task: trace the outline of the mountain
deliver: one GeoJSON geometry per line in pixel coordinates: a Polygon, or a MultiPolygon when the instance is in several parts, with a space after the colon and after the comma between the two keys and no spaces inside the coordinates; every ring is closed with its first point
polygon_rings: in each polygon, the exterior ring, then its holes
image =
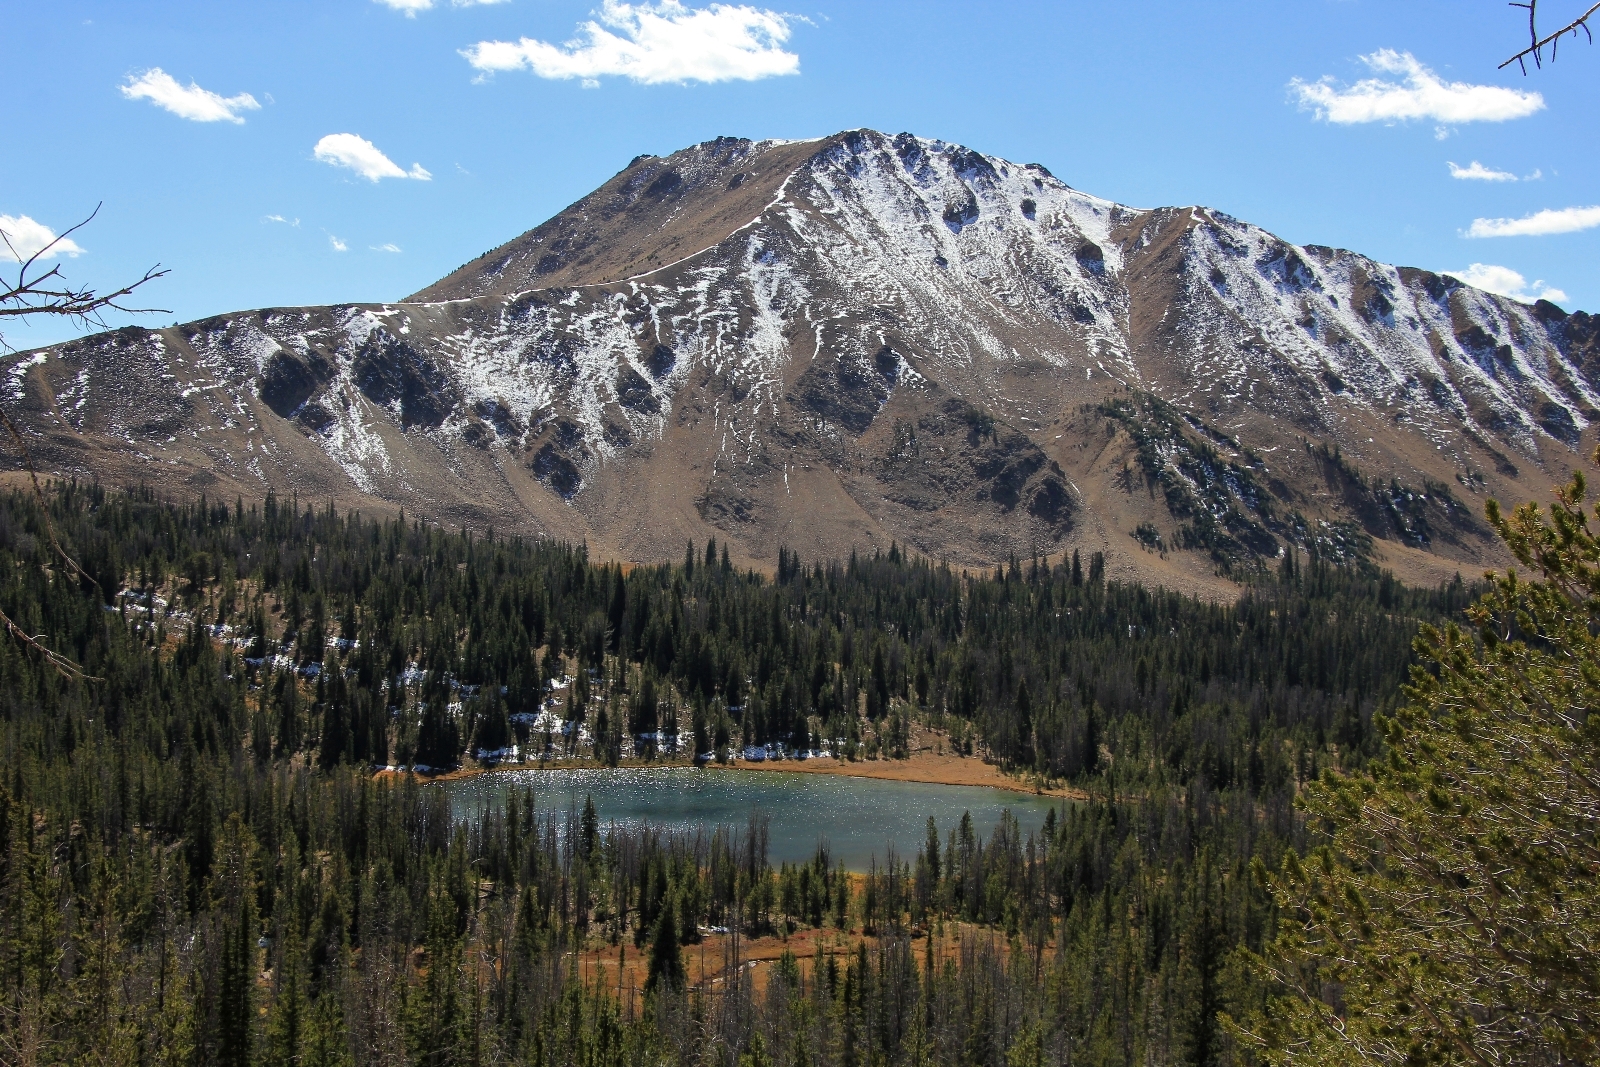
{"type": "Polygon", "coordinates": [[[1481,502],[1541,497],[1594,447],[1600,400],[1600,320],[1542,302],[1529,306],[1427,271],[1384,265],[1343,249],[1294,245],[1212,209],[1126,207],[1074,190],[1036,164],[1020,165],[941,141],[861,130],[801,143],[720,138],[664,157],[641,156],[583,201],[399,303],[243,311],[160,330],[127,327],[6,360],[11,408],[42,471],[224,499],[266,491],[473,527],[585,540],[598,556],[639,561],[681,558],[685,543],[714,537],[740,560],[770,563],[785,544],[808,560],[900,545],[959,566],[992,566],[1016,555],[1104,552],[1109,573],[1216,591],[1239,569],[1293,548],[1380,562],[1417,581],[1500,562],[1481,502]]]}

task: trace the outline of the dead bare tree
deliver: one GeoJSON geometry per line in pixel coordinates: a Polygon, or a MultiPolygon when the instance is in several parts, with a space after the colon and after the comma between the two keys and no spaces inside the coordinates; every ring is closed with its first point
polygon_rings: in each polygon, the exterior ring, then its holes
{"type": "MultiPolygon", "coordinates": [[[[0,275],[0,320],[40,315],[66,319],[86,329],[108,328],[104,316],[107,311],[139,314],[160,312],[166,309],[129,307],[123,301],[140,287],[169,273],[158,265],[147,270],[141,278],[110,293],[96,293],[92,288],[68,284],[58,262],[44,270],[43,260],[67,238],[96,218],[101,204],[90,215],[26,257],[19,252],[10,235],[0,229],[0,240],[18,266],[14,280],[0,275]]],[[[0,400],[0,420],[18,450],[28,472],[48,542],[68,572],[98,588],[98,584],[65,550],[55,533],[36,470],[25,438],[0,400]]],[[[0,609],[0,628],[38,655],[65,678],[95,681],[77,662],[45,646],[39,636],[29,634],[0,609]]],[[[0,332],[0,351],[15,351],[0,332]]]]}
{"type": "Polygon", "coordinates": [[[1600,11],[1600,2],[1594,3],[1583,14],[1552,33],[1541,37],[1537,28],[1537,12],[1538,0],[1527,0],[1523,2],[1513,1],[1509,5],[1527,10],[1530,40],[1530,45],[1501,64],[1499,70],[1516,62],[1526,76],[1526,62],[1531,58],[1537,68],[1541,68],[1545,59],[1545,49],[1549,50],[1549,61],[1554,62],[1561,39],[1568,35],[1576,38],[1580,31],[1593,43],[1593,35],[1588,21],[1600,11]]]}
{"type": "MultiPolygon", "coordinates": [[[[95,218],[102,205],[98,205],[89,216],[25,258],[19,253],[10,235],[0,229],[0,237],[12,259],[19,264],[15,279],[0,277],[0,319],[15,317],[23,319],[33,315],[63,317],[87,329],[106,329],[104,314],[109,311],[139,314],[162,312],[166,309],[128,307],[121,302],[140,287],[169,273],[158,265],[147,270],[141,278],[111,293],[100,294],[87,287],[73,287],[63,276],[58,262],[45,271],[42,262],[64,241],[95,218]]],[[[0,350],[13,351],[0,332],[0,350]]]]}

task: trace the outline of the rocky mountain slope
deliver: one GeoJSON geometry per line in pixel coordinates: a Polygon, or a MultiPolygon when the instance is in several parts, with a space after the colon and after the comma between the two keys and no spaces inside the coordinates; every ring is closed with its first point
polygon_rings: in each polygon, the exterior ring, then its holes
{"type": "Polygon", "coordinates": [[[936,140],[856,130],[807,143],[720,138],[663,158],[644,156],[563,213],[400,303],[246,311],[159,330],[127,328],[8,359],[8,400],[43,470],[181,493],[257,497],[269,486],[311,500],[412,513],[452,524],[586,540],[597,555],[639,561],[673,558],[712,535],[743,560],[771,562],[784,544],[810,559],[900,544],[968,567],[1062,551],[1105,552],[1110,570],[1183,587],[1223,589],[1223,574],[1294,547],[1373,558],[1419,580],[1500,561],[1480,517],[1483,497],[1541,498],[1594,444],[1600,400],[1600,322],[1542,302],[1530,307],[1425,271],[1387,266],[1343,250],[1293,244],[1205,207],[1134,210],[1071,189],[1038,165],[1019,165],[936,140]]]}

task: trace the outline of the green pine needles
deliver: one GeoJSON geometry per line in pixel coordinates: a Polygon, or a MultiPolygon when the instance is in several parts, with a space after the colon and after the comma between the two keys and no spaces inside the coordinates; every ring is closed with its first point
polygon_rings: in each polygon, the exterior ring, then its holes
{"type": "Polygon", "coordinates": [[[1322,1064],[1594,1064],[1600,1060],[1600,718],[1591,712],[1600,702],[1600,545],[1585,509],[1586,482],[1580,473],[1561,491],[1547,513],[1529,503],[1507,516],[1491,501],[1487,516],[1514,555],[1538,579],[1526,582],[1513,570],[1492,577],[1491,589],[1466,614],[1474,629],[1424,627],[1416,645],[1427,666],[1414,668],[1408,703],[1380,726],[1387,751],[1361,775],[1326,774],[1304,794],[1304,808],[1331,836],[1302,861],[1290,852],[1273,884],[1284,917],[1272,972],[1286,993],[1235,1033],[1257,1042],[1271,1063],[1322,1064]]]}
{"type": "Polygon", "coordinates": [[[661,911],[653,935],[646,990],[652,991],[661,986],[679,989],[684,985],[685,977],[674,905],[669,900],[661,911]]]}

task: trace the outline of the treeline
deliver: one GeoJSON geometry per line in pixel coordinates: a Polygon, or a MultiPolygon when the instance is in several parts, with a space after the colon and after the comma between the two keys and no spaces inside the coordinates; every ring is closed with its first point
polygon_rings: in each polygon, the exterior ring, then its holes
{"type": "MultiPolygon", "coordinates": [[[[309,751],[319,763],[456,765],[467,748],[542,747],[528,723],[569,669],[576,677],[560,710],[568,737],[589,737],[588,754],[607,761],[633,754],[639,737],[691,737],[695,754],[775,741],[812,748],[836,742],[843,755],[905,755],[910,720],[945,728],[966,748],[976,739],[1003,765],[1065,780],[1096,774],[1105,753],[1130,787],[1202,776],[1217,789],[1305,776],[1333,743],[1347,761],[1370,752],[1369,724],[1405,679],[1418,620],[1456,614],[1473,595],[1460,581],[1436,590],[1407,590],[1391,577],[1290,557],[1231,605],[1105,580],[1099,558],[1022,561],[976,576],[899,553],[810,566],[782,550],[776,580],[733,568],[714,543],[687,552],[682,566],[591,564],[582,548],[282,505],[166,505],[147,495],[111,496],[96,488],[64,487],[53,496],[54,527],[110,599],[152,647],[195,626],[222,627],[235,639],[221,653],[238,690],[238,712],[210,728],[223,749],[248,736],[259,760],[309,751]]],[[[9,542],[20,555],[41,553],[36,532],[19,528],[9,542]]],[[[12,499],[0,523],[26,528],[28,504],[12,499]]]]}
{"type": "Polygon", "coordinates": [[[1302,840],[1291,799],[1315,768],[1371,754],[1370,719],[1404,675],[1416,622],[1454,611],[1470,594],[1458,583],[1433,592],[1293,558],[1230,606],[1105,581],[1098,561],[1020,561],[978,577],[900,555],[808,566],[785,552],[776,580],[735,569],[710,545],[674,566],[592,565],[581,549],[283,505],[183,504],[59,485],[42,513],[27,494],[0,496],[0,606],[20,629],[83,666],[88,682],[64,676],[15,639],[0,643],[0,1044],[16,1063],[728,1063],[1218,1063],[1231,1059],[1215,1011],[1262,997],[1235,953],[1271,937],[1274,913],[1244,872],[1302,840]],[[369,776],[372,763],[457,759],[466,738],[492,735],[572,672],[564,715],[585,722],[603,759],[618,736],[681,720],[716,744],[810,735],[889,747],[913,718],[973,739],[1012,766],[1079,782],[1093,794],[1029,839],[1008,821],[985,840],[971,825],[940,828],[918,852],[851,879],[827,858],[773,871],[758,826],[688,835],[608,830],[592,813],[536,812],[528,802],[454,821],[441,791],[369,776]],[[715,989],[689,987],[677,950],[713,925],[764,937],[816,926],[853,933],[849,956],[781,961],[760,995],[739,970],[715,989]],[[585,977],[570,952],[604,941],[648,952],[655,984],[637,999],[585,977]],[[53,536],[86,574],[66,568],[53,536]]]}

